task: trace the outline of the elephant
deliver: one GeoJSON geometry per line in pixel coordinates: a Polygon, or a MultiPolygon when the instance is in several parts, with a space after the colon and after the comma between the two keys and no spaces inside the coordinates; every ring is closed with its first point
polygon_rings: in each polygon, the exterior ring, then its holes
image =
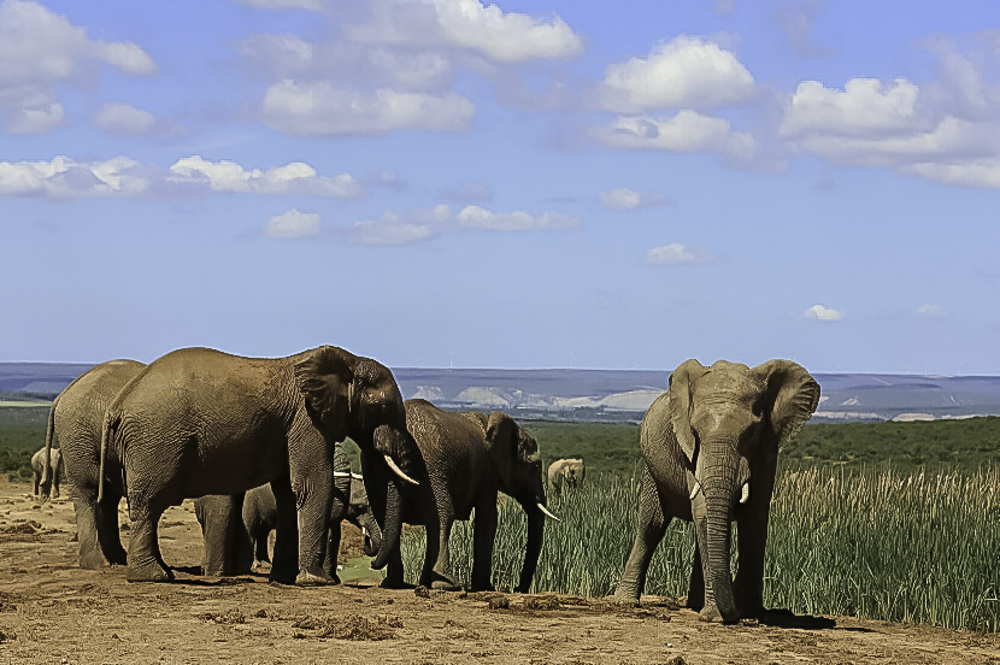
{"type": "MultiPolygon", "coordinates": [[[[202,569],[203,575],[226,576],[265,572],[266,565],[271,563],[268,550],[269,534],[277,528],[278,512],[274,494],[269,484],[264,484],[245,493],[232,496],[224,495],[206,495],[195,500],[196,517],[201,525],[205,543],[205,553],[202,569]]],[[[330,506],[329,531],[324,567],[335,583],[340,581],[336,573],[341,534],[341,523],[345,518],[367,533],[377,534],[380,541],[380,529],[370,508],[362,476],[351,473],[349,462],[340,445],[336,445],[334,456],[334,484],[330,506]]],[[[365,551],[369,556],[374,553],[369,546],[365,551]]]]}
{"type": "Polygon", "coordinates": [[[62,459],[60,448],[43,447],[31,457],[31,464],[34,475],[34,495],[48,500],[51,489],[53,497],[60,497],[60,483],[65,471],[65,465],[62,459]]]}
{"type": "MultiPolygon", "coordinates": [[[[406,402],[407,425],[421,453],[424,465],[418,478],[419,486],[406,488],[411,494],[403,510],[403,521],[412,524],[423,524],[426,528],[427,544],[424,564],[419,583],[429,588],[448,590],[461,590],[452,573],[449,551],[449,537],[454,520],[467,520],[475,508],[474,559],[471,583],[471,590],[492,590],[492,555],[497,525],[497,494],[502,491],[522,504],[528,518],[528,539],[517,591],[526,593],[531,585],[542,546],[545,516],[554,517],[546,506],[541,463],[536,441],[508,415],[495,411],[488,415],[476,412],[445,412],[424,399],[411,399],[406,402]]],[[[387,547],[394,547],[383,586],[394,589],[404,586],[402,562],[398,543],[375,544],[382,552],[387,547]]]]}
{"type": "Polygon", "coordinates": [[[753,368],[720,360],[708,368],[693,359],[683,362],[670,376],[668,390],[656,399],[641,422],[640,435],[643,464],[639,511],[635,540],[615,594],[617,603],[637,604],[645,585],[649,563],[672,517],[695,523],[696,545],[687,603],[704,621],[729,623],[743,617],[758,617],[764,615],[763,596],[764,559],[771,498],[773,492],[779,448],[792,439],[816,411],[821,387],[801,365],[787,360],[771,360],[753,368]],[[730,569],[731,522],[735,520],[738,530],[738,570],[734,583],[730,569]]]}
{"type": "MultiPolygon", "coordinates": [[[[328,584],[333,581],[323,566],[333,482],[333,453],[335,445],[350,436],[361,450],[366,489],[385,541],[395,546],[400,535],[401,484],[418,482],[411,479],[420,454],[406,428],[404,401],[391,371],[380,363],[333,346],[321,346],[283,358],[249,358],[201,347],[176,349],[149,364],[117,396],[106,412],[101,445],[101,463],[120,468],[120,488],[128,498],[132,526],[126,574],[127,581],[170,581],[175,577],[162,558],[157,537],[158,519],[167,507],[208,494],[236,495],[269,482],[276,498],[279,524],[271,580],[302,585],[328,584]]],[[[372,563],[377,568],[387,565],[387,553],[372,563]]]]}
{"type": "Polygon", "coordinates": [[[548,469],[548,480],[550,485],[557,494],[561,492],[563,486],[570,488],[577,488],[582,485],[586,474],[584,463],[582,459],[560,459],[553,462],[548,469]]]}
{"type": "MultiPolygon", "coordinates": [[[[100,456],[102,430],[106,409],[120,390],[144,368],[145,364],[134,360],[120,359],[99,364],[78,377],[57,396],[50,409],[47,424],[45,448],[53,458],[59,450],[75,512],[79,545],[79,566],[85,569],[99,569],[105,566],[126,564],[126,553],[119,537],[118,506],[123,495],[107,484],[103,498],[98,500],[101,473],[100,456]],[[58,440],[60,449],[52,448],[53,440],[58,440]]],[[[41,484],[42,497],[47,496],[49,491],[48,479],[43,477],[41,484]]]]}

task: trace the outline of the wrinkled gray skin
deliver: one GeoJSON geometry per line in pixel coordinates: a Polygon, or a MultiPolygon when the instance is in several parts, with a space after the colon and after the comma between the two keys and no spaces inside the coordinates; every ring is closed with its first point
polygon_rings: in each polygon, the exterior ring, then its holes
{"type": "MultiPolygon", "coordinates": [[[[420,455],[406,430],[403,400],[390,370],[379,363],[331,346],[322,346],[283,359],[244,358],[205,348],[178,349],[151,363],[117,396],[106,414],[101,461],[121,464],[132,524],[126,579],[130,581],[169,581],[174,576],[163,560],[158,545],[157,522],[165,509],[186,499],[212,494],[236,495],[269,482],[276,498],[279,524],[271,580],[307,585],[333,582],[324,567],[330,503],[333,489],[333,445],[349,436],[360,446],[368,494],[387,543],[395,545],[400,533],[399,477],[389,469],[386,455],[408,476],[420,455]]],[[[386,557],[373,563],[384,567],[386,557]]]]}
{"type": "MultiPolygon", "coordinates": [[[[491,590],[492,556],[497,525],[497,494],[502,492],[517,500],[528,516],[528,540],[517,592],[526,592],[531,585],[542,545],[545,518],[538,505],[546,505],[541,463],[535,440],[510,417],[500,412],[485,414],[473,412],[462,413],[444,412],[425,400],[415,399],[406,401],[407,425],[419,448],[425,467],[416,478],[421,485],[409,488],[403,515],[404,522],[425,525],[427,541],[425,560],[418,584],[435,589],[460,590],[461,586],[454,579],[449,553],[449,538],[454,520],[467,520],[475,508],[474,557],[471,590],[491,590]]],[[[404,587],[402,563],[398,543],[392,554],[383,586],[393,588],[404,587]]]]}
{"type": "Polygon", "coordinates": [[[577,488],[581,486],[585,478],[585,467],[582,459],[575,458],[573,459],[562,459],[554,461],[548,468],[548,480],[550,485],[558,495],[564,486],[567,488],[577,488]]]}
{"type": "MultiPolygon", "coordinates": [[[[271,561],[268,550],[268,537],[278,526],[278,511],[274,493],[268,483],[245,493],[233,496],[221,495],[206,495],[195,500],[195,511],[204,536],[205,552],[202,567],[203,574],[213,576],[228,576],[266,572],[271,561]]],[[[364,485],[360,477],[352,478],[349,461],[338,443],[334,455],[334,485],[331,498],[328,539],[324,567],[334,582],[340,582],[336,572],[340,547],[341,523],[345,518],[376,537],[380,543],[380,529],[370,507],[364,485]]],[[[375,550],[369,549],[365,553],[371,556],[375,550]]]]}
{"type": "MultiPolygon", "coordinates": [[[[126,553],[121,544],[118,519],[118,506],[123,495],[120,469],[113,464],[107,467],[103,497],[99,502],[101,434],[106,410],[120,390],[146,366],[142,363],[130,360],[114,360],[98,365],[77,378],[58,395],[50,409],[46,437],[46,449],[52,457],[57,452],[52,447],[54,439],[58,440],[70,497],[74,502],[79,545],[79,566],[86,569],[97,569],[111,565],[126,565],[126,553]]],[[[43,477],[41,485],[42,497],[47,496],[49,479],[43,477]]]]}
{"type": "Polygon", "coordinates": [[[43,447],[32,456],[31,463],[34,475],[34,494],[44,500],[49,498],[51,492],[51,497],[60,497],[60,482],[65,472],[65,468],[59,448],[43,447]]]}
{"type": "Polygon", "coordinates": [[[670,377],[670,388],[652,404],[642,423],[640,434],[644,463],[637,534],[615,596],[618,603],[637,603],[645,585],[649,562],[672,517],[695,523],[696,549],[687,605],[699,611],[703,621],[728,622],[763,614],[763,574],[768,522],[779,447],[793,437],[809,419],[817,406],[821,388],[802,366],[787,360],[773,360],[753,368],[720,360],[708,369],[693,359],[682,363],[670,377]],[[734,584],[730,570],[730,523],[735,520],[739,530],[738,571],[734,584]]]}

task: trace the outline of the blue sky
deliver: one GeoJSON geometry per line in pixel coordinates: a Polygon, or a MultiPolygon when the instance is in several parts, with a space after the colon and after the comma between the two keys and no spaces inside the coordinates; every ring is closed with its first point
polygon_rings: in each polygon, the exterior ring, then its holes
{"type": "Polygon", "coordinates": [[[336,344],[394,367],[601,368],[671,369],[688,357],[757,363],[775,357],[793,358],[811,370],[1000,375],[1000,11],[994,1],[663,0],[608,2],[522,0],[483,5],[479,0],[253,0],[157,3],[2,0],[0,9],[0,361],[100,361],[123,356],[149,361],[178,346],[210,346],[245,355],[284,356],[321,343],[336,344]]]}

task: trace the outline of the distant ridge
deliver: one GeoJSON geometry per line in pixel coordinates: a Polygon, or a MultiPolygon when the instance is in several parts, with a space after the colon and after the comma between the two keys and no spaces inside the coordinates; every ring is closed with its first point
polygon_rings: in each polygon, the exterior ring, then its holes
{"type": "MultiPolygon", "coordinates": [[[[398,368],[393,370],[405,398],[423,397],[447,409],[504,410],[520,417],[590,421],[638,421],[655,398],[667,388],[669,372],[648,370],[589,370],[555,369],[530,370],[398,368]]],[[[815,373],[822,390],[821,402],[813,422],[836,422],[957,418],[987,415],[1000,416],[1000,376],[926,376],[891,374],[815,373]]],[[[53,397],[92,365],[53,363],[0,363],[0,392],[6,400],[41,395],[53,397]]]]}

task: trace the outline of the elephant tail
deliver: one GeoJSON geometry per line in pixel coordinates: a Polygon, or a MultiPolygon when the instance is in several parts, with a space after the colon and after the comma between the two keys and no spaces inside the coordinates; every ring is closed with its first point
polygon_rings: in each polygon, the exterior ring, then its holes
{"type": "Polygon", "coordinates": [[[54,419],[56,407],[58,400],[57,396],[50,408],[47,421],[44,463],[43,474],[40,487],[40,492],[43,503],[49,499],[51,486],[53,481],[53,476],[55,472],[51,467],[51,453],[52,441],[54,437],[54,419]]]}
{"type": "MultiPolygon", "coordinates": [[[[114,408],[109,408],[106,413],[103,423],[102,428],[98,482],[98,502],[103,501],[104,490],[104,486],[106,482],[107,461],[108,449],[112,439],[116,436],[121,419],[121,415],[114,408]]],[[[124,486],[124,466],[123,464],[122,477],[124,486]]],[[[125,495],[127,498],[127,491],[125,495]]]]}

